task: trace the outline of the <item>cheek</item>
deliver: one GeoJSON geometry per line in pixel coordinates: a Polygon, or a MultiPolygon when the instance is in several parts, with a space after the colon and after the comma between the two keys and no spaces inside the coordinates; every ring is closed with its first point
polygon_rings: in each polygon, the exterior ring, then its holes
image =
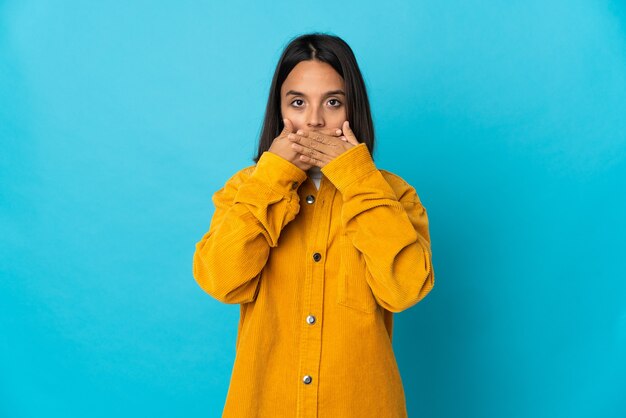
{"type": "Polygon", "coordinates": [[[287,118],[293,123],[295,130],[302,128],[306,126],[306,122],[305,115],[301,112],[296,111],[291,108],[287,107],[287,108],[281,108],[282,118],[287,118]]]}
{"type": "Polygon", "coordinates": [[[333,119],[329,120],[329,126],[334,127],[340,128],[341,129],[343,125],[343,123],[346,119],[346,115],[345,108],[342,107],[342,110],[333,113],[331,117],[333,119]]]}

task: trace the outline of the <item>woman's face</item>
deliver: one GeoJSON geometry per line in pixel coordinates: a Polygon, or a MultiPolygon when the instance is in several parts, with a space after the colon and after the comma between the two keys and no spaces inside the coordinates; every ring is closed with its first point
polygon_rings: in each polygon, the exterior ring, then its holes
{"type": "Polygon", "coordinates": [[[293,123],[294,129],[313,130],[324,128],[342,128],[343,123],[346,119],[345,94],[343,79],[329,64],[313,60],[299,62],[291,71],[281,87],[281,108],[282,118],[287,118],[293,123]]]}

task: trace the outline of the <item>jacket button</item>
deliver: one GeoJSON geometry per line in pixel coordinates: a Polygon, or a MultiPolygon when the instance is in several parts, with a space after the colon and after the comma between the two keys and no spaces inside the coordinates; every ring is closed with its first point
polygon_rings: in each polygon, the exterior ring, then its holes
{"type": "Polygon", "coordinates": [[[310,204],[314,203],[315,199],[316,198],[312,195],[308,195],[307,197],[306,195],[306,201],[309,205],[310,204]]]}
{"type": "Polygon", "coordinates": [[[310,384],[312,380],[312,377],[308,375],[305,375],[303,379],[303,382],[306,384],[310,384]]]}
{"type": "Polygon", "coordinates": [[[308,315],[306,319],[309,325],[310,324],[314,324],[316,320],[315,316],[311,315],[308,315]]]}
{"type": "Polygon", "coordinates": [[[298,187],[299,183],[297,181],[293,181],[291,185],[291,189],[294,190],[298,187]]]}
{"type": "Polygon", "coordinates": [[[321,258],[321,254],[316,252],[316,253],[313,254],[313,258],[316,262],[320,260],[321,258]]]}

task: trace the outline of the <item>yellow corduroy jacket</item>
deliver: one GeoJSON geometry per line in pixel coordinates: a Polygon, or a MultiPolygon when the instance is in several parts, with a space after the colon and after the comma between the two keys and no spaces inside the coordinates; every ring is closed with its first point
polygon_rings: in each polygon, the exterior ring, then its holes
{"type": "Polygon", "coordinates": [[[402,311],[418,303],[435,286],[427,213],[414,188],[397,175],[376,167],[365,144],[361,143],[337,156],[323,167],[319,191],[304,171],[289,161],[269,151],[264,152],[256,164],[239,170],[212,197],[215,209],[208,231],[196,245],[193,260],[193,275],[200,288],[220,302],[241,305],[234,364],[222,417],[227,418],[369,418],[407,418],[404,389],[392,347],[393,313],[402,311]]]}

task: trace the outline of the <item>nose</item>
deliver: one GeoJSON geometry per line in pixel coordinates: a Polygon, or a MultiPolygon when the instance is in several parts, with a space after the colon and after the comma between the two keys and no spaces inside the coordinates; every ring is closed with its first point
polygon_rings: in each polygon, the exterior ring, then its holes
{"type": "Polygon", "coordinates": [[[324,126],[324,120],[321,111],[318,109],[320,108],[312,107],[307,116],[307,126],[310,128],[319,128],[324,126]]]}

